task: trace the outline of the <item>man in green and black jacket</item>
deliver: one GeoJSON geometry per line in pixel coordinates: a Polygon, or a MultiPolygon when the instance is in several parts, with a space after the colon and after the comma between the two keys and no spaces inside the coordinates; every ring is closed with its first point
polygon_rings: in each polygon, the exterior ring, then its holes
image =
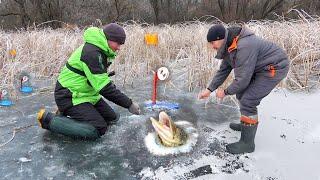
{"type": "MultiPolygon", "coordinates": [[[[54,94],[56,103],[61,114],[69,117],[77,122],[93,125],[97,131],[99,136],[104,135],[108,125],[113,123],[118,120],[119,116],[114,111],[102,98],[102,96],[107,99],[118,105],[128,109],[133,114],[140,114],[140,109],[138,104],[134,102],[119,90],[116,87],[110,79],[114,72],[109,73],[107,70],[111,64],[116,55],[116,51],[119,51],[121,45],[125,43],[126,35],[124,29],[120,26],[114,23],[112,23],[107,25],[102,29],[95,27],[88,28],[84,33],[84,44],[74,51],[59,75],[54,94]]],[[[42,128],[44,123],[42,121],[42,128]]],[[[50,130],[50,127],[46,128],[50,130]]]]}

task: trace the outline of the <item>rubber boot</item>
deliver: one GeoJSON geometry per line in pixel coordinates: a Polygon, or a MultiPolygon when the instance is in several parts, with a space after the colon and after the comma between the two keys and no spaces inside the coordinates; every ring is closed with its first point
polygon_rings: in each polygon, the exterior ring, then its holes
{"type": "Polygon", "coordinates": [[[89,124],[80,122],[64,116],[58,115],[56,115],[43,109],[41,109],[38,114],[37,119],[38,121],[40,126],[44,129],[50,130],[52,132],[65,135],[70,137],[84,139],[96,139],[100,137],[98,130],[93,126],[89,124]]]}
{"type": "Polygon", "coordinates": [[[249,153],[253,152],[255,149],[255,145],[254,141],[256,132],[258,125],[258,123],[254,124],[243,124],[245,123],[241,124],[241,137],[239,142],[228,144],[226,147],[227,151],[232,154],[249,153]]]}
{"type": "Polygon", "coordinates": [[[237,131],[241,131],[241,123],[230,123],[229,126],[232,130],[237,131]]]}
{"type": "MultiPolygon", "coordinates": [[[[241,131],[242,123],[240,123],[244,120],[245,123],[246,119],[252,119],[248,121],[254,120],[252,121],[257,122],[258,120],[258,116],[257,114],[255,115],[249,116],[241,115],[240,120],[242,121],[239,123],[230,123],[229,126],[232,130],[237,131],[241,131]]],[[[249,124],[251,123],[250,121],[249,124]]]]}

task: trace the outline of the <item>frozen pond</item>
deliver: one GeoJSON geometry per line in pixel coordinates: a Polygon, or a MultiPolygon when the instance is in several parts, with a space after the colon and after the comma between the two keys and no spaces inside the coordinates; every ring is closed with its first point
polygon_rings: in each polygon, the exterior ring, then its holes
{"type": "MultiPolygon", "coordinates": [[[[81,141],[54,134],[40,128],[36,121],[36,114],[39,108],[43,107],[54,112],[55,105],[52,93],[41,94],[22,98],[11,108],[0,108],[0,145],[12,137],[13,129],[18,128],[12,141],[0,148],[0,170],[1,178],[8,179],[194,179],[206,179],[210,178],[227,179],[237,178],[244,179],[293,179],[300,177],[309,177],[308,179],[319,179],[320,175],[316,171],[316,161],[320,147],[320,140],[319,135],[320,123],[308,126],[311,122],[315,122],[315,115],[309,113],[308,120],[301,121],[297,120],[302,117],[296,116],[289,106],[282,113],[278,110],[286,105],[286,99],[288,103],[297,102],[307,102],[311,99],[316,103],[316,98],[303,95],[299,99],[294,95],[287,97],[280,92],[275,92],[262,103],[265,108],[262,108],[260,119],[265,119],[259,127],[256,140],[256,153],[240,155],[231,155],[225,152],[225,143],[237,141],[240,136],[239,132],[234,132],[228,128],[228,123],[232,121],[236,122],[239,117],[237,109],[209,102],[205,108],[205,102],[196,100],[196,93],[177,92],[168,90],[165,96],[160,96],[161,99],[179,103],[182,108],[168,113],[176,121],[181,120],[190,122],[197,128],[199,135],[197,143],[191,152],[174,155],[158,156],[152,154],[147,150],[144,140],[148,133],[154,131],[148,117],[157,117],[158,112],[144,109],[143,115],[138,116],[129,114],[128,110],[118,107],[113,107],[122,114],[118,124],[110,127],[105,135],[97,141],[81,141]],[[303,160],[302,155],[306,157],[305,172],[298,173],[299,165],[291,165],[303,160]],[[308,148],[309,154],[305,155],[304,148],[308,148]],[[275,97],[279,104],[274,104],[275,97]],[[287,172],[293,172],[289,176],[287,172]],[[308,163],[311,167],[306,167],[308,163]],[[284,112],[292,112],[288,114],[284,112]]],[[[128,89],[124,91],[142,106],[146,101],[150,100],[150,90],[137,87],[133,89],[128,89]]],[[[314,112],[314,107],[305,103],[302,113],[314,112]]],[[[229,106],[235,106],[230,101],[229,106]]]]}
{"type": "MultiPolygon", "coordinates": [[[[91,178],[132,179],[141,178],[143,169],[148,168],[154,169],[176,163],[186,164],[193,163],[191,156],[195,157],[210,153],[225,152],[218,140],[209,142],[208,134],[214,131],[214,124],[220,124],[228,121],[237,119],[237,111],[233,109],[220,107],[213,107],[209,110],[204,108],[204,103],[196,103],[196,94],[184,94],[170,98],[171,101],[178,102],[181,106],[181,109],[168,112],[174,120],[181,120],[190,122],[201,131],[199,138],[198,143],[190,153],[186,154],[171,155],[163,157],[155,156],[149,153],[144,143],[144,139],[148,132],[154,131],[149,120],[150,115],[156,117],[158,113],[157,111],[144,110],[143,115],[138,116],[129,114],[127,110],[120,107],[115,107],[116,110],[121,112],[121,117],[119,123],[110,127],[107,133],[101,139],[92,142],[75,140],[59,135],[54,134],[42,129],[37,125],[36,118],[36,113],[42,106],[49,110],[54,111],[55,109],[53,94],[43,94],[26,97],[18,101],[14,107],[0,109],[1,123],[1,143],[5,142],[12,137],[13,128],[24,127],[24,129],[18,130],[13,140],[9,143],[1,148],[1,166],[0,173],[7,179],[23,179],[27,178],[36,179],[50,178],[57,179],[66,178],[87,179],[91,178]]],[[[147,96],[148,92],[138,91],[142,94],[135,93],[137,89],[126,92],[134,99],[142,105],[151,98],[147,96]]],[[[169,97],[161,97],[165,99],[169,97]]]]}

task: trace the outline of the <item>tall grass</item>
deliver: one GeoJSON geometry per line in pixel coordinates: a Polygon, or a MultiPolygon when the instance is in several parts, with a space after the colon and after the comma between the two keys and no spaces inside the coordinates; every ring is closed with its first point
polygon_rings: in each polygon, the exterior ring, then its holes
{"type": "MultiPolygon", "coordinates": [[[[138,78],[143,78],[150,77],[154,69],[160,65],[164,65],[169,66],[173,74],[171,84],[190,91],[198,87],[205,87],[219,67],[219,61],[214,58],[214,53],[208,46],[206,39],[206,33],[211,25],[197,21],[174,25],[165,25],[155,26],[143,24],[124,24],[127,35],[127,39],[125,44],[122,48],[112,66],[117,71],[117,85],[130,85],[138,78]],[[151,47],[146,46],[144,42],[144,34],[147,32],[157,32],[159,35],[159,46],[151,47]]],[[[53,29],[37,29],[33,30],[8,32],[0,31],[0,89],[4,88],[15,89],[16,75],[22,71],[27,71],[33,74],[37,78],[42,78],[55,80],[60,70],[70,55],[82,42],[82,35],[83,31],[72,31],[65,29],[51,30],[53,29]],[[16,50],[17,55],[10,53],[12,49],[16,50]]],[[[310,19],[301,18],[300,20],[290,21],[254,21],[244,24],[260,36],[274,42],[286,50],[291,61],[291,66],[289,74],[287,78],[281,85],[290,89],[308,89],[319,84],[320,66],[320,18],[310,19]]],[[[229,81],[233,78],[229,77],[229,81]]]]}

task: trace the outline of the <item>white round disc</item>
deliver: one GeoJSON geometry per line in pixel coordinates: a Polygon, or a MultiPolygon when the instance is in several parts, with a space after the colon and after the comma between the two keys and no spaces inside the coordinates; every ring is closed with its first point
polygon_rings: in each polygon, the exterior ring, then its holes
{"type": "Polygon", "coordinates": [[[23,76],[22,82],[23,81],[24,82],[28,81],[28,77],[27,76],[23,76]]]}
{"type": "Polygon", "coordinates": [[[157,72],[157,75],[160,81],[161,80],[162,81],[167,79],[169,76],[169,72],[168,68],[164,67],[160,67],[157,72]]]}
{"type": "Polygon", "coordinates": [[[6,95],[7,93],[7,91],[6,90],[2,90],[2,96],[6,95]]]}

